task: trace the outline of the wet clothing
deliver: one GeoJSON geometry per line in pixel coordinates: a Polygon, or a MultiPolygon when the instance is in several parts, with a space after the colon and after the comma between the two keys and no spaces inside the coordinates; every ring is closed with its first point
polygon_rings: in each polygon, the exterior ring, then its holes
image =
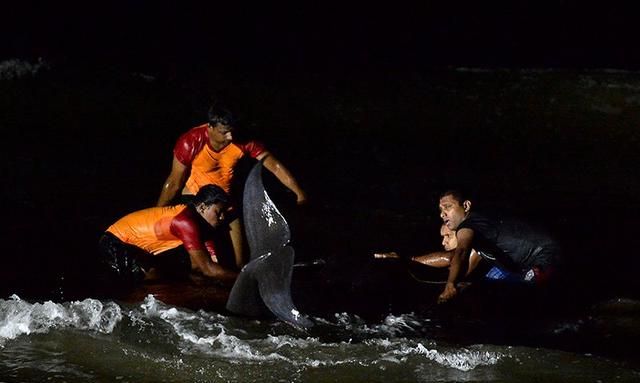
{"type": "Polygon", "coordinates": [[[559,246],[549,235],[525,223],[510,219],[494,219],[472,211],[467,218],[458,226],[457,230],[466,228],[473,230],[473,237],[472,246],[482,258],[499,267],[499,269],[491,269],[485,278],[507,280],[520,279],[524,281],[540,281],[548,279],[548,275],[554,268],[560,253],[559,246]]]}
{"type": "Polygon", "coordinates": [[[122,241],[113,234],[109,232],[105,232],[100,238],[98,246],[104,268],[110,275],[115,276],[121,281],[132,283],[138,282],[143,280],[145,271],[144,262],[148,255],[145,251],[135,246],[127,244],[122,241]]]}
{"type": "Polygon", "coordinates": [[[177,205],[165,207],[155,207],[134,212],[122,218],[108,228],[99,240],[99,249],[105,269],[110,276],[114,276],[123,282],[134,283],[142,280],[145,272],[152,267],[169,263],[169,269],[184,268],[188,270],[190,263],[187,250],[206,250],[214,262],[218,262],[214,240],[221,238],[218,234],[195,210],[193,206],[177,205]],[[174,261],[168,261],[169,257],[174,261]]]}
{"type": "Polygon", "coordinates": [[[556,270],[554,266],[548,266],[543,269],[537,266],[534,266],[530,269],[518,272],[514,272],[501,269],[497,266],[493,266],[485,275],[483,278],[486,280],[491,280],[508,282],[519,283],[529,283],[539,285],[548,283],[556,273],[556,270]]]}
{"type": "Polygon", "coordinates": [[[134,212],[122,218],[108,228],[107,230],[124,243],[135,246],[151,254],[156,255],[179,246],[183,245],[186,250],[207,250],[213,260],[216,261],[216,254],[213,240],[214,230],[191,206],[177,205],[164,207],[154,207],[134,212]]]}
{"type": "Polygon", "coordinates": [[[248,155],[254,159],[265,151],[263,145],[254,141],[250,141],[244,144],[234,142],[217,152],[210,146],[208,132],[208,124],[203,124],[188,131],[179,138],[174,148],[174,157],[184,165],[190,167],[190,173],[185,185],[187,190],[192,194],[196,194],[201,187],[207,184],[214,184],[220,186],[228,193],[230,192],[235,166],[241,158],[248,155]]]}
{"type": "Polygon", "coordinates": [[[100,238],[98,247],[101,255],[100,262],[103,266],[101,278],[104,278],[104,282],[112,286],[115,279],[118,283],[122,283],[121,287],[125,287],[128,285],[133,285],[143,280],[145,272],[154,267],[161,268],[166,276],[177,276],[186,275],[189,273],[191,266],[189,255],[181,246],[164,252],[159,255],[153,255],[135,246],[123,242],[112,233],[107,231],[100,238]]]}

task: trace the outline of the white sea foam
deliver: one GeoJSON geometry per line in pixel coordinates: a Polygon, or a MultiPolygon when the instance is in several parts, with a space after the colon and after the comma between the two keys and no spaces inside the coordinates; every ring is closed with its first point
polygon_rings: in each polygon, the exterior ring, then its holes
{"type": "Polygon", "coordinates": [[[287,335],[277,336],[271,335],[267,335],[267,341],[272,344],[278,349],[281,348],[286,347],[294,349],[304,349],[308,348],[312,346],[316,346],[321,344],[318,338],[297,338],[287,335]]]}
{"type": "Polygon", "coordinates": [[[428,349],[420,343],[414,347],[402,346],[400,349],[394,350],[387,354],[403,356],[415,354],[424,355],[426,358],[444,366],[454,368],[463,371],[468,371],[480,366],[493,365],[497,364],[500,359],[505,356],[501,353],[479,350],[459,349],[452,352],[445,352],[434,349],[428,349]]]}
{"type": "MultiPolygon", "coordinates": [[[[194,313],[167,306],[149,295],[140,306],[142,310],[140,322],[147,320],[162,320],[183,343],[179,346],[182,352],[189,354],[196,353],[220,358],[231,363],[284,363],[292,366],[313,368],[318,367],[346,365],[370,366],[385,361],[396,364],[401,362],[398,356],[391,353],[414,343],[405,338],[397,338],[396,335],[408,332],[412,333],[424,323],[417,320],[412,313],[398,316],[388,315],[381,324],[368,325],[358,316],[345,313],[335,314],[332,322],[315,318],[320,322],[337,327],[361,338],[369,338],[352,345],[351,339],[333,342],[323,342],[317,337],[299,337],[289,334],[269,334],[252,336],[245,331],[237,331],[227,316],[207,317],[212,314],[202,312],[194,313]],[[354,348],[365,350],[380,349],[376,351],[356,352],[357,357],[352,355],[354,348]]],[[[267,327],[258,331],[270,331],[267,327]]],[[[247,326],[246,321],[240,325],[247,326]]]]}
{"type": "Polygon", "coordinates": [[[395,335],[402,333],[408,330],[413,331],[421,326],[421,322],[417,320],[414,314],[405,314],[400,316],[388,315],[384,320],[383,324],[379,325],[378,328],[379,331],[386,334],[395,335]]]}
{"type": "Polygon", "coordinates": [[[10,80],[19,79],[27,77],[33,77],[41,71],[49,68],[48,64],[41,59],[34,63],[19,59],[11,59],[0,62],[0,80],[10,80]]]}
{"type": "Polygon", "coordinates": [[[249,342],[229,333],[223,321],[219,320],[213,322],[205,320],[202,313],[192,313],[183,311],[173,307],[164,306],[152,296],[148,296],[141,306],[145,317],[160,319],[172,328],[175,333],[184,343],[183,351],[188,352],[195,347],[200,351],[232,361],[252,362],[273,361],[289,361],[285,357],[274,352],[261,352],[249,342]]]}
{"type": "MultiPolygon", "coordinates": [[[[153,344],[174,344],[183,356],[192,361],[204,358],[218,361],[229,366],[272,365],[287,366],[300,370],[331,367],[366,368],[375,366],[383,370],[407,363],[436,363],[455,370],[468,371],[478,366],[495,364],[503,355],[481,349],[446,349],[427,339],[415,340],[416,330],[427,324],[428,320],[417,319],[413,314],[390,315],[378,324],[368,324],[357,316],[343,313],[325,321],[325,326],[336,327],[344,337],[328,342],[312,336],[302,337],[289,333],[273,334],[283,330],[281,326],[200,311],[196,312],[166,305],[149,295],[144,302],[127,312],[121,313],[121,308],[114,303],[104,303],[94,299],[59,304],[51,302],[29,303],[14,297],[7,301],[0,301],[0,342],[23,335],[47,332],[57,329],[72,328],[111,333],[124,316],[123,325],[140,331],[132,333],[124,328],[113,337],[126,336],[119,341],[134,347],[121,347],[125,356],[159,361],[167,355],[140,351],[138,337],[145,340],[151,335],[153,344]]],[[[177,363],[183,359],[171,357],[167,359],[177,363]]]]}
{"type": "Polygon", "coordinates": [[[384,318],[383,322],[379,324],[368,324],[362,320],[359,316],[345,313],[333,314],[336,322],[332,323],[315,319],[319,322],[336,325],[350,331],[357,335],[371,335],[383,337],[389,337],[402,336],[403,334],[410,333],[412,334],[418,331],[421,327],[426,325],[430,321],[427,319],[418,320],[413,313],[405,314],[397,316],[391,314],[384,318]]]}
{"type": "Polygon", "coordinates": [[[14,294],[9,300],[0,300],[0,347],[4,346],[6,341],[22,335],[27,335],[35,333],[45,333],[54,328],[73,328],[107,333],[111,333],[122,318],[121,308],[112,302],[106,304],[94,299],[86,299],[82,301],[59,303],[48,301],[41,303],[30,303],[22,300],[14,294]]]}

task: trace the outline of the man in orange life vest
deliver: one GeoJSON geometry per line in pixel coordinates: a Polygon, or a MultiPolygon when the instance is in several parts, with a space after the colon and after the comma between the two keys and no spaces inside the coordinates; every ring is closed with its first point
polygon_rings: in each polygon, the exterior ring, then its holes
{"type": "MultiPolygon", "coordinates": [[[[280,182],[295,193],[298,205],[306,202],[306,195],[288,169],[259,143],[254,141],[239,143],[233,141],[234,122],[231,113],[227,110],[214,104],[209,110],[207,123],[193,128],[182,135],[175,144],[171,171],[162,188],[157,206],[165,206],[171,204],[180,193],[184,198],[194,194],[205,184],[214,184],[220,186],[229,194],[233,178],[235,168],[241,158],[247,155],[258,160],[263,160],[264,167],[273,173],[280,182]]],[[[232,245],[237,268],[241,268],[244,264],[242,226],[240,220],[236,215],[229,224],[232,245]]]]}
{"type": "Polygon", "coordinates": [[[130,213],[110,226],[99,240],[99,247],[103,261],[112,276],[124,282],[135,282],[145,279],[152,279],[155,273],[154,266],[161,255],[174,254],[170,251],[182,245],[189,256],[192,270],[202,275],[216,279],[223,283],[232,283],[238,274],[219,265],[215,247],[216,229],[223,223],[228,204],[228,195],[217,185],[204,185],[189,204],[164,207],[154,207],[130,213]]]}

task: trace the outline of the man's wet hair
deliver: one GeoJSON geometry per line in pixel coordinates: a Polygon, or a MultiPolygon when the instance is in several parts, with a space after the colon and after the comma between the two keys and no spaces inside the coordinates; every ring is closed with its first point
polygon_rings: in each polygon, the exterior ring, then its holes
{"type": "Polygon", "coordinates": [[[229,206],[229,197],[227,193],[220,187],[216,185],[212,184],[204,185],[193,198],[190,203],[194,206],[197,206],[203,204],[208,207],[216,203],[221,203],[225,206],[229,206]]]}
{"type": "Polygon", "coordinates": [[[457,201],[461,205],[462,205],[464,201],[468,200],[472,200],[471,199],[468,193],[463,191],[460,189],[449,189],[440,194],[440,199],[446,196],[450,196],[457,201]]]}
{"type": "Polygon", "coordinates": [[[234,117],[230,110],[223,106],[217,103],[213,103],[210,107],[208,111],[208,122],[213,126],[220,124],[234,127],[236,122],[234,117]]]}

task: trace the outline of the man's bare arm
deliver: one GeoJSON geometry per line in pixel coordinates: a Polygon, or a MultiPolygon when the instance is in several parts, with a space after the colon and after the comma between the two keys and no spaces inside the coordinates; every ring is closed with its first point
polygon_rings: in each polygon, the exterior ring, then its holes
{"type": "Polygon", "coordinates": [[[419,256],[413,257],[412,258],[413,261],[429,266],[438,268],[449,267],[450,263],[453,253],[453,251],[438,251],[419,256]]]}
{"type": "MultiPolygon", "coordinates": [[[[417,262],[428,266],[440,268],[449,266],[452,253],[451,251],[442,251],[438,252],[429,253],[424,255],[412,257],[411,261],[417,262]]],[[[399,259],[401,258],[397,253],[392,251],[393,252],[374,253],[374,258],[379,259],[399,259]]]]}
{"type": "Polygon", "coordinates": [[[167,206],[173,199],[183,188],[188,175],[187,166],[183,165],[174,155],[173,159],[171,172],[164,183],[156,206],[167,206]]]}
{"type": "Polygon", "coordinates": [[[302,204],[306,202],[306,195],[289,170],[272,154],[268,152],[264,152],[257,157],[258,161],[264,159],[264,166],[275,175],[276,178],[286,187],[296,194],[296,199],[298,204],[302,204]]]}
{"type": "Polygon", "coordinates": [[[438,302],[442,303],[454,298],[457,293],[455,285],[460,275],[466,274],[466,269],[468,266],[468,260],[470,255],[473,236],[473,231],[470,229],[464,228],[456,231],[456,236],[458,243],[457,248],[452,251],[452,256],[449,268],[449,276],[444,290],[438,298],[438,302]]]}
{"type": "Polygon", "coordinates": [[[192,270],[225,283],[233,283],[237,276],[236,272],[227,269],[212,261],[209,254],[206,250],[190,250],[188,251],[190,258],[192,270]]]}

